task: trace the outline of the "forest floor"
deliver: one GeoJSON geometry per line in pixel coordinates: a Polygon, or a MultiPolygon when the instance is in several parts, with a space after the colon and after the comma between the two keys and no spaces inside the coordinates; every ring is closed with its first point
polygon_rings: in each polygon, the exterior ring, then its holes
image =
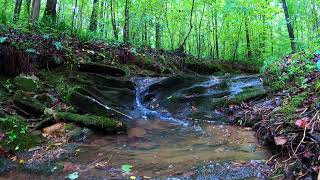
{"type": "MultiPolygon", "coordinates": [[[[24,34],[10,29],[0,33],[0,72],[1,76],[0,83],[0,112],[1,122],[4,126],[0,130],[0,156],[8,158],[20,164],[26,164],[22,159],[17,160],[16,155],[27,148],[32,152],[38,150],[48,155],[42,155],[46,158],[69,155],[66,150],[59,148],[50,154],[48,150],[34,145],[43,142],[42,138],[38,139],[39,134],[43,134],[42,129],[52,123],[52,116],[54,121],[59,119],[85,122],[80,120],[91,118],[66,115],[62,111],[75,112],[72,106],[65,101],[77,87],[64,85],[63,81],[52,81],[58,77],[49,78],[51,73],[61,69],[79,69],[87,72],[108,70],[108,76],[168,76],[173,74],[220,75],[227,73],[259,73],[259,67],[239,62],[235,63],[219,61],[198,60],[193,57],[172,52],[148,50],[143,48],[139,49],[106,45],[102,42],[80,42],[75,39],[64,37],[56,37],[52,35],[40,35],[36,33],[24,34]],[[13,115],[16,111],[28,118],[28,122],[20,122],[19,118],[13,115]],[[42,85],[48,83],[56,87],[52,89],[48,88],[47,93],[41,93],[42,85]],[[42,102],[50,104],[52,108],[43,107],[37,103],[42,102]],[[34,73],[36,76],[19,76],[20,73],[34,73]],[[33,142],[21,143],[27,139],[32,139],[33,142]],[[33,129],[31,135],[27,134],[28,129],[33,129]],[[39,113],[36,117],[29,111],[39,113]],[[25,103],[31,99],[33,104],[25,103]],[[45,109],[47,115],[42,115],[45,109]],[[52,111],[59,109],[59,113],[52,111]],[[63,83],[63,87],[57,86],[63,83]]],[[[267,69],[262,79],[269,88],[268,95],[263,99],[231,105],[226,108],[234,123],[243,126],[250,126],[256,129],[259,140],[274,150],[274,155],[268,162],[274,169],[274,178],[286,178],[290,177],[312,179],[318,176],[320,169],[320,113],[320,103],[319,99],[320,83],[320,72],[315,68],[309,68],[309,66],[316,67],[320,55],[300,53],[288,56],[267,69]]],[[[67,142],[66,138],[74,138],[74,134],[57,140],[51,132],[60,133],[62,124],[58,124],[45,132],[51,142],[57,142],[46,147],[60,146],[59,142],[67,142]]],[[[94,124],[95,127],[111,127],[113,133],[121,131],[126,128],[121,123],[112,119],[108,119],[109,124],[94,124]]],[[[83,138],[92,132],[80,128],[80,135],[75,138],[83,138]]],[[[0,166],[7,165],[0,157],[0,166]]],[[[78,151],[73,147],[69,147],[72,153],[78,151]]]]}

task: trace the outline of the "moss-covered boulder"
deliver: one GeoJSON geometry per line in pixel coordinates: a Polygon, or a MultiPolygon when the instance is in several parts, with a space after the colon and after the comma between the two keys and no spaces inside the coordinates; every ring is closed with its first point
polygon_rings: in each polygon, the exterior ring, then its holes
{"type": "Polygon", "coordinates": [[[13,101],[15,106],[21,111],[21,110],[31,115],[37,117],[41,117],[39,116],[43,115],[44,111],[46,108],[47,107],[40,102],[33,96],[29,93],[19,90],[17,91],[16,91],[13,97],[13,101]]]}
{"type": "Polygon", "coordinates": [[[82,115],[66,112],[57,112],[55,115],[56,118],[64,121],[76,123],[84,126],[100,130],[106,133],[111,134],[117,133],[120,132],[126,132],[127,128],[127,125],[121,122],[112,119],[107,117],[98,116],[90,115],[82,115]]]}
{"type": "Polygon", "coordinates": [[[16,89],[28,92],[40,92],[42,86],[38,78],[34,76],[17,76],[14,80],[14,84],[16,88],[16,89]]]}

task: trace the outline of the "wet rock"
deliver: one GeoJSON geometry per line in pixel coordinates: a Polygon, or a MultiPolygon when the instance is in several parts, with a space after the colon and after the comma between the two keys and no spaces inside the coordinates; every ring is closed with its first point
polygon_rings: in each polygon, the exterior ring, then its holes
{"type": "Polygon", "coordinates": [[[90,129],[88,128],[84,128],[76,127],[76,128],[70,131],[66,134],[67,141],[70,142],[74,141],[77,142],[82,141],[86,139],[91,136],[91,135],[95,133],[90,129]]]}
{"type": "Polygon", "coordinates": [[[0,156],[0,175],[2,175],[7,172],[8,172],[12,169],[16,167],[16,165],[9,160],[0,156]]]}
{"type": "Polygon", "coordinates": [[[230,76],[220,77],[182,76],[178,75],[164,79],[149,86],[142,94],[142,103],[153,110],[162,111],[167,111],[172,114],[176,118],[181,118],[186,117],[192,119],[219,121],[225,119],[219,111],[214,111],[220,108],[232,104],[237,104],[244,101],[248,101],[254,99],[258,99],[265,96],[266,92],[261,81],[258,76],[230,76]]]}
{"type": "Polygon", "coordinates": [[[244,145],[240,145],[240,150],[244,152],[248,152],[251,153],[256,151],[257,146],[254,144],[242,144],[244,145]]]}
{"type": "Polygon", "coordinates": [[[118,68],[112,66],[96,63],[80,63],[78,67],[79,70],[83,72],[99,73],[100,74],[114,76],[118,77],[122,77],[126,75],[126,72],[118,68]]]}
{"type": "Polygon", "coordinates": [[[103,116],[114,113],[104,107],[105,105],[111,108],[119,110],[123,112],[127,112],[132,111],[134,107],[135,97],[135,86],[133,82],[128,80],[129,79],[121,78],[107,77],[97,74],[89,73],[91,74],[83,74],[81,79],[76,77],[70,77],[70,80],[77,84],[81,87],[71,94],[70,99],[70,103],[75,106],[80,108],[83,112],[87,112],[97,114],[103,116]]]}
{"type": "Polygon", "coordinates": [[[39,102],[38,100],[31,96],[31,94],[25,92],[20,90],[18,90],[13,97],[13,101],[15,105],[16,106],[26,112],[35,116],[35,117],[39,117],[43,114],[45,109],[46,109],[46,106],[39,102]]]}
{"type": "Polygon", "coordinates": [[[82,133],[82,128],[78,127],[70,131],[66,134],[67,140],[68,142],[75,141],[79,141],[81,139],[82,133]]]}
{"type": "Polygon", "coordinates": [[[56,115],[57,118],[64,121],[76,123],[89,127],[100,130],[106,133],[110,133],[111,134],[119,132],[126,132],[127,128],[126,124],[116,121],[110,118],[98,116],[82,115],[64,112],[57,112],[56,115]]]}
{"type": "Polygon", "coordinates": [[[239,165],[234,165],[230,163],[218,164],[212,164],[205,166],[199,167],[197,171],[196,170],[195,178],[193,178],[197,180],[206,179],[242,179],[251,178],[264,179],[268,177],[269,174],[270,176],[271,171],[269,167],[262,162],[248,162],[247,164],[239,165]]]}

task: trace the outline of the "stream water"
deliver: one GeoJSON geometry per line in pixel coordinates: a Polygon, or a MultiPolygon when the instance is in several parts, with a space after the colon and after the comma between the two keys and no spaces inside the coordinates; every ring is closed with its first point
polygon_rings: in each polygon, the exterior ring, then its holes
{"type": "MultiPolygon", "coordinates": [[[[129,114],[134,118],[128,122],[129,128],[127,135],[117,135],[111,136],[95,135],[83,143],[78,144],[77,156],[65,159],[62,163],[70,162],[78,167],[77,171],[80,172],[79,179],[121,179],[132,176],[139,177],[142,179],[154,178],[165,179],[239,179],[256,177],[261,178],[262,171],[259,170],[261,162],[268,159],[270,155],[269,151],[264,147],[260,146],[255,136],[255,132],[249,128],[238,127],[219,122],[204,122],[200,124],[190,122],[187,117],[182,118],[178,118],[169,111],[163,108],[150,108],[144,101],[142,95],[151,85],[165,80],[165,78],[140,78],[135,80],[137,86],[136,91],[136,101],[135,110],[129,114]],[[130,174],[124,174],[120,167],[124,165],[132,165],[132,170],[130,174]]],[[[223,90],[214,88],[222,82],[223,78],[215,77],[211,77],[207,80],[193,84],[176,91],[179,95],[183,94],[188,97],[195,96],[198,98],[202,96],[220,98],[219,94],[230,96],[234,96],[242,92],[245,88],[253,86],[263,86],[258,77],[251,78],[242,82],[241,77],[233,77],[233,81],[228,84],[227,90],[223,90]],[[198,87],[205,88],[205,92],[190,95],[185,89],[193,89],[198,87]]],[[[13,172],[4,178],[9,179],[64,179],[67,173],[55,174],[50,176],[34,175],[13,172]]]]}

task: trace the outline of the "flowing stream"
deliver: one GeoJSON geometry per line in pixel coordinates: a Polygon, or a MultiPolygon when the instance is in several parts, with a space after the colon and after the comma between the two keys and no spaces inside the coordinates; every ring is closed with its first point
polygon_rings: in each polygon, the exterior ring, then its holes
{"type": "MultiPolygon", "coordinates": [[[[249,128],[245,128],[229,125],[222,121],[216,121],[222,115],[211,107],[216,107],[216,103],[208,109],[207,101],[213,102],[220,101],[227,98],[232,99],[246,91],[256,92],[264,88],[258,76],[238,76],[234,77],[207,77],[200,81],[184,80],[183,83],[174,80],[172,85],[169,78],[135,78],[136,86],[136,95],[135,110],[128,115],[134,118],[128,121],[129,127],[128,134],[111,136],[95,135],[78,146],[79,150],[76,157],[70,157],[63,161],[79,165],[80,179],[121,179],[132,176],[148,179],[156,177],[166,179],[238,179],[256,177],[260,177],[262,172],[259,168],[261,163],[271,157],[269,151],[258,143],[254,131],[249,128]],[[192,115],[184,113],[190,111],[202,111],[209,114],[214,119],[198,123],[189,120],[192,115]],[[124,165],[132,165],[132,170],[130,174],[124,174],[120,167],[124,165]]],[[[33,178],[35,175],[25,175],[10,174],[7,179],[22,178],[33,178]]],[[[67,174],[57,174],[45,178],[49,179],[63,179],[67,174]]],[[[36,178],[46,177],[40,175],[36,178]]]]}

